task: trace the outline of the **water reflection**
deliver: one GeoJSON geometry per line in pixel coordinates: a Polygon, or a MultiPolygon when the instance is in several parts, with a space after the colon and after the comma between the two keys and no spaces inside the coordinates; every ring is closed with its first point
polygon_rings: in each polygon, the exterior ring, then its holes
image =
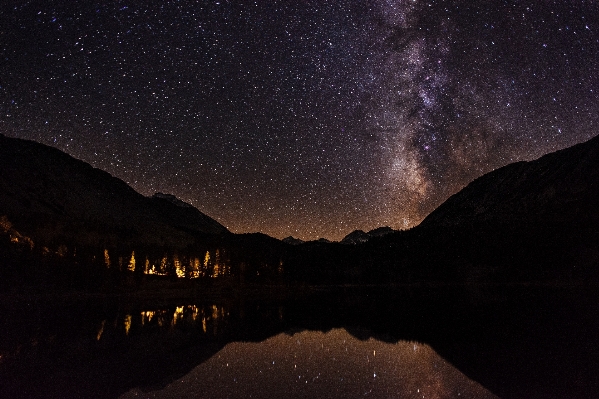
{"type": "Polygon", "coordinates": [[[317,397],[336,398],[453,398],[462,397],[497,398],[477,383],[469,379],[425,344],[403,341],[393,344],[370,339],[361,341],[342,329],[335,329],[326,333],[311,331],[304,331],[290,335],[283,333],[259,343],[230,343],[207,361],[196,367],[188,374],[159,391],[145,393],[135,388],[121,398],[169,398],[173,397],[186,398],[274,398],[278,397],[295,398],[317,397]]]}
{"type": "MultiPolygon", "coordinates": [[[[334,387],[335,392],[308,391],[304,396],[372,396],[404,397],[413,394],[450,394],[459,397],[454,389],[472,387],[471,382],[456,386],[450,384],[466,376],[503,398],[576,398],[599,397],[599,338],[599,317],[596,290],[514,289],[509,293],[503,288],[467,293],[462,289],[407,290],[345,289],[313,292],[309,295],[278,298],[248,296],[182,301],[120,299],[76,300],[54,305],[43,301],[0,304],[0,397],[62,398],[115,398],[138,386],[143,391],[159,391],[181,377],[219,385],[250,383],[247,377],[241,378],[217,367],[237,367],[239,373],[248,371],[258,385],[261,371],[286,381],[290,367],[297,373],[292,377],[306,386],[316,385],[334,387]],[[215,376],[192,374],[197,367],[210,367],[218,372],[215,376]],[[335,377],[344,378],[345,385],[337,387],[335,377]],[[290,331],[305,331],[290,335],[278,335],[290,331]],[[274,365],[286,366],[280,371],[273,370],[274,365]],[[228,359],[224,366],[217,359],[228,359]],[[344,347],[343,340],[352,344],[344,347]]],[[[268,397],[278,396],[274,382],[268,397]]],[[[119,267],[115,257],[113,267],[119,267]]]]}
{"type": "Polygon", "coordinates": [[[103,333],[106,320],[103,320],[101,323],[101,324],[96,337],[96,340],[99,341],[103,333]]]}
{"type": "Polygon", "coordinates": [[[132,316],[128,314],[127,314],[124,319],[125,334],[128,335],[131,327],[132,320],[132,316]]]}
{"type": "MultiPolygon", "coordinates": [[[[154,326],[159,328],[180,326],[182,325],[194,327],[200,325],[203,333],[207,333],[209,325],[213,336],[219,335],[219,323],[225,320],[230,316],[230,312],[227,307],[223,305],[212,304],[210,305],[191,305],[175,306],[174,308],[166,309],[143,310],[138,313],[132,314],[126,314],[122,318],[117,316],[114,321],[113,326],[117,335],[124,330],[124,336],[129,336],[131,329],[143,333],[144,328],[148,329],[154,326]]],[[[100,341],[104,333],[106,324],[106,320],[102,320],[96,332],[96,341],[100,341]]]]}

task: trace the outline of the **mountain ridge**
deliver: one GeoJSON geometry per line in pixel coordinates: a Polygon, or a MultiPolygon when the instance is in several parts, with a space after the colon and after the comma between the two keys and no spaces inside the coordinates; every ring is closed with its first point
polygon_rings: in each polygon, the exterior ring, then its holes
{"type": "Polygon", "coordinates": [[[599,221],[599,167],[599,135],[587,141],[546,155],[535,160],[512,163],[481,176],[474,180],[464,188],[450,197],[426,217],[419,226],[427,227],[456,225],[466,223],[496,221],[518,223],[525,221],[535,221],[561,223],[577,222],[586,223],[599,221]]]}
{"type": "Polygon", "coordinates": [[[67,237],[72,241],[83,243],[102,240],[115,244],[124,241],[130,241],[153,245],[171,245],[177,247],[191,243],[197,234],[228,234],[228,229],[190,205],[186,207],[179,205],[176,198],[146,197],[138,193],[123,181],[100,169],[95,168],[55,148],[31,141],[0,135],[0,214],[4,215],[25,234],[46,241],[55,240],[59,237],[67,237]]]}
{"type": "Polygon", "coordinates": [[[340,242],[343,244],[359,244],[364,243],[375,237],[382,237],[393,233],[397,231],[387,226],[382,226],[384,227],[379,227],[366,232],[362,230],[355,230],[344,237],[340,242]]]}

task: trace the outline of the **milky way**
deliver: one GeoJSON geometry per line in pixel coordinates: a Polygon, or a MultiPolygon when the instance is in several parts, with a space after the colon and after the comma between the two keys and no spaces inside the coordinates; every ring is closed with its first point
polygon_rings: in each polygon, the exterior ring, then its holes
{"type": "Polygon", "coordinates": [[[513,161],[531,159],[596,135],[599,122],[599,8],[594,1],[377,1],[270,1],[248,2],[218,1],[79,2],[55,1],[10,2],[0,7],[0,133],[53,145],[122,179],[146,196],[158,191],[171,193],[199,208],[235,232],[260,231],[279,238],[291,235],[304,239],[323,237],[338,239],[355,229],[368,230],[385,224],[397,229],[412,227],[448,197],[477,176],[513,161]]]}

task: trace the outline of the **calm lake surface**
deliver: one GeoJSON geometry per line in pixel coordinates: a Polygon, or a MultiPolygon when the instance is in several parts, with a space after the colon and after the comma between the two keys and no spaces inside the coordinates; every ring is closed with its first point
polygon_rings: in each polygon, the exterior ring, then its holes
{"type": "Polygon", "coordinates": [[[348,397],[442,397],[577,398],[599,397],[599,297],[597,287],[460,286],[456,287],[356,287],[312,289],[307,292],[269,299],[269,295],[237,294],[217,300],[133,300],[84,296],[61,301],[4,299],[0,308],[0,398],[218,397],[348,397]]]}

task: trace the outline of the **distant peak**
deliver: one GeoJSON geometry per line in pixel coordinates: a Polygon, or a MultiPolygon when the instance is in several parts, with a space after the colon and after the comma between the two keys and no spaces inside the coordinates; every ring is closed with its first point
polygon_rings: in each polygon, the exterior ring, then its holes
{"type": "Polygon", "coordinates": [[[356,230],[352,232],[346,236],[341,240],[341,243],[348,244],[356,244],[363,243],[369,240],[374,237],[381,237],[396,231],[386,225],[385,227],[381,227],[371,230],[367,233],[362,230],[356,230]]]}
{"type": "Polygon", "coordinates": [[[175,196],[171,194],[166,194],[158,192],[151,197],[153,198],[162,199],[168,201],[173,204],[179,207],[186,208],[193,208],[193,206],[179,199],[175,196]]]}
{"type": "Polygon", "coordinates": [[[283,239],[282,240],[282,241],[288,244],[294,245],[298,245],[304,243],[304,241],[300,239],[296,238],[292,237],[294,236],[290,236],[283,239]]]}

